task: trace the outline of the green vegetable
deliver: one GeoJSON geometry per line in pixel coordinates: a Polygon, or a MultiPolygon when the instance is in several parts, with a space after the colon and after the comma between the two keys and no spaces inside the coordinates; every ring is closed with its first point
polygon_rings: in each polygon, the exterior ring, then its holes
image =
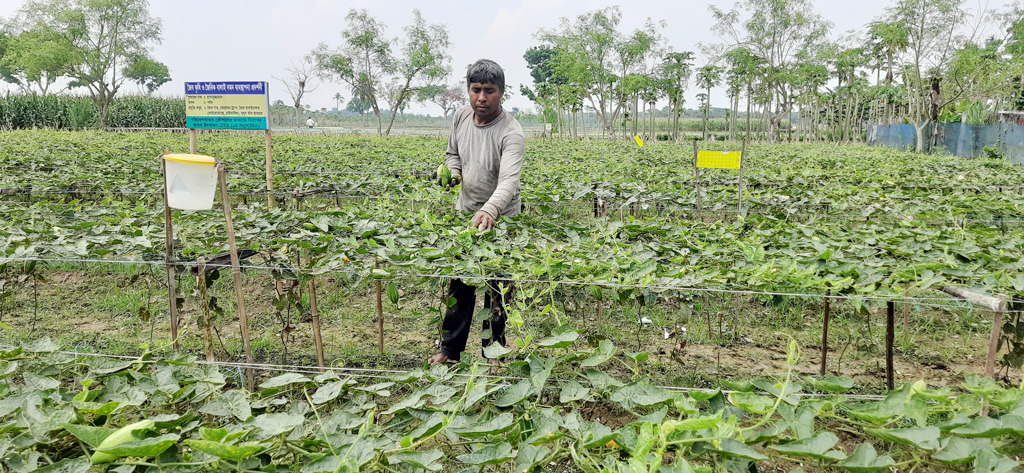
{"type": "Polygon", "coordinates": [[[450,171],[443,162],[438,167],[436,172],[442,186],[447,187],[451,184],[452,176],[450,171]]]}
{"type": "MultiPolygon", "coordinates": [[[[113,447],[133,440],[133,431],[150,429],[154,427],[155,421],[147,419],[131,424],[125,426],[119,429],[102,441],[96,450],[99,450],[113,447]]],[[[119,457],[99,451],[95,451],[91,458],[92,463],[96,464],[112,462],[119,457]]]]}

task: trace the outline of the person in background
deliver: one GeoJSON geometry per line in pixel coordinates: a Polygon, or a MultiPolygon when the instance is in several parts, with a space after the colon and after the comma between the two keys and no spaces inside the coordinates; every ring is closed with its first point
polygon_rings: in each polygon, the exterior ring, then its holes
{"type": "Polygon", "coordinates": [[[310,128],[310,129],[315,127],[316,125],[316,123],[312,117],[309,117],[306,122],[307,127],[310,128]]]}
{"type": "MultiPolygon", "coordinates": [[[[447,149],[447,166],[452,174],[451,186],[462,184],[455,208],[472,214],[469,225],[483,232],[492,229],[499,217],[518,214],[521,208],[520,177],[525,145],[525,138],[521,124],[500,105],[505,92],[505,79],[503,69],[493,61],[481,58],[468,68],[466,80],[470,103],[454,113],[447,149]]],[[[457,360],[465,349],[475,310],[477,288],[457,278],[449,282],[448,295],[457,302],[447,309],[442,325],[442,338],[439,351],[428,359],[429,364],[443,363],[449,360],[457,360]]],[[[490,331],[490,336],[481,340],[484,348],[493,342],[505,345],[506,306],[510,303],[513,289],[510,281],[492,281],[488,281],[483,307],[492,309],[490,317],[483,321],[483,331],[490,331]]]]}

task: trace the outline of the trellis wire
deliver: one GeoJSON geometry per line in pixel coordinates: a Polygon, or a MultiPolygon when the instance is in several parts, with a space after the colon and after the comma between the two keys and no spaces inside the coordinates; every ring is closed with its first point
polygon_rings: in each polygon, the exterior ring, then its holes
{"type": "MultiPolygon", "coordinates": [[[[806,298],[817,298],[835,300],[894,301],[907,302],[924,305],[930,302],[949,302],[952,297],[908,297],[896,294],[891,296],[852,296],[832,294],[820,294],[740,289],[661,285],[627,284],[611,282],[520,278],[513,281],[520,283],[547,284],[577,286],[597,286],[610,289],[621,288],[642,289],[646,288],[662,290],[760,296],[776,296],[806,298]]],[[[10,261],[28,262],[71,263],[88,263],[167,266],[165,261],[130,260],[113,260],[82,258],[50,258],[0,257],[0,264],[10,261]]],[[[435,279],[454,278],[477,282],[490,280],[495,277],[466,274],[454,274],[403,272],[395,272],[388,278],[431,278],[435,279]]],[[[317,268],[305,268],[287,267],[290,271],[318,276],[326,273],[352,275],[356,274],[363,275],[366,271],[351,269],[332,269],[321,271],[317,268]]],[[[281,266],[239,265],[240,269],[272,271],[282,270],[281,266]]],[[[176,265],[187,267],[196,266],[194,262],[180,260],[176,265]]],[[[215,265],[207,263],[207,268],[232,268],[230,264],[215,265]]]]}
{"type": "MultiPolygon", "coordinates": [[[[315,366],[213,361],[196,359],[193,363],[197,365],[206,365],[237,369],[241,370],[250,368],[262,371],[279,371],[288,373],[311,374],[322,374],[321,368],[315,366]]],[[[342,373],[354,378],[389,379],[394,375],[410,374],[412,371],[367,368],[355,368],[326,366],[324,370],[342,373]]],[[[138,359],[134,356],[110,354],[99,352],[59,351],[57,353],[78,357],[91,357],[115,359],[138,359]]],[[[719,391],[725,394],[735,393],[740,391],[712,389],[687,386],[665,386],[655,385],[655,387],[678,392],[687,392],[692,391],[709,393],[719,391]]],[[[477,373],[475,377],[480,378],[521,381],[528,379],[523,377],[501,376],[493,375],[485,373],[477,373]]],[[[880,395],[849,394],[843,396],[851,399],[872,400],[881,400],[885,397],[880,395]]],[[[834,397],[834,394],[797,393],[792,395],[811,398],[828,397],[834,397]]],[[[457,377],[471,377],[466,373],[454,373],[457,377]]],[[[0,345],[6,349],[12,349],[17,347],[9,345],[0,345]]],[[[554,383],[559,383],[566,380],[551,378],[554,383]]]]}

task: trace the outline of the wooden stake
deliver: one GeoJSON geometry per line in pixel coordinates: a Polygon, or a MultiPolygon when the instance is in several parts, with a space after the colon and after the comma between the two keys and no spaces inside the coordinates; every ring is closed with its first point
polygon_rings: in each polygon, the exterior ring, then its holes
{"type": "MultiPolygon", "coordinates": [[[[378,331],[379,351],[382,356],[384,353],[384,324],[382,298],[382,284],[380,280],[376,280],[376,300],[378,320],[378,331]]],[[[379,267],[379,264],[375,263],[375,267],[379,267]]]]}
{"type": "MultiPolygon", "coordinates": [[[[223,163],[218,162],[218,174],[222,204],[224,210],[233,276],[234,288],[236,298],[241,335],[247,363],[251,365],[255,362],[252,352],[248,327],[248,322],[242,288],[241,271],[232,219],[230,202],[227,189],[226,168],[223,163]]],[[[251,366],[246,369],[247,384],[250,391],[255,389],[254,370],[251,366]]]]}
{"type": "Polygon", "coordinates": [[[696,200],[697,206],[698,220],[703,221],[702,216],[701,184],[699,167],[697,165],[697,161],[698,147],[695,139],[693,143],[694,155],[694,164],[696,183],[696,200]]]}
{"type": "Polygon", "coordinates": [[[909,280],[906,284],[904,309],[903,328],[904,337],[905,337],[909,340],[909,292],[910,283],[909,280]]]}
{"type": "Polygon", "coordinates": [[[886,335],[886,377],[887,387],[889,391],[894,390],[894,376],[893,357],[894,335],[894,302],[890,300],[887,304],[886,335]]]}
{"type": "Polygon", "coordinates": [[[603,300],[598,300],[597,312],[598,334],[600,334],[603,328],[603,300]]]}
{"type": "Polygon", "coordinates": [[[204,343],[206,355],[206,360],[213,363],[214,359],[212,340],[212,330],[210,318],[210,309],[206,278],[206,259],[200,256],[197,260],[198,271],[197,282],[201,300],[201,307],[203,316],[204,336],[204,343]]]}
{"type": "Polygon", "coordinates": [[[163,192],[165,203],[165,222],[166,244],[166,265],[169,305],[170,327],[170,334],[172,341],[172,346],[174,350],[179,350],[178,335],[178,319],[176,285],[174,253],[173,235],[172,210],[168,204],[166,163],[161,154],[162,171],[164,176],[164,187],[163,192]]]}
{"type": "Polygon", "coordinates": [[[742,215],[742,206],[744,183],[745,152],[746,139],[741,144],[740,166],[739,173],[739,187],[738,191],[739,193],[738,198],[737,215],[742,215]]]}
{"type": "Polygon", "coordinates": [[[823,377],[826,373],[828,344],[828,329],[830,318],[830,291],[827,291],[824,301],[825,305],[821,348],[821,360],[820,373],[823,377]]]}
{"type": "Polygon", "coordinates": [[[316,292],[315,277],[309,280],[308,285],[310,308],[314,338],[317,355],[318,365],[322,373],[325,367],[324,352],[321,334],[320,320],[316,298],[316,292]]]}
{"type": "Polygon", "coordinates": [[[989,350],[986,362],[986,376],[993,377],[995,374],[995,360],[998,349],[998,345],[1001,332],[1001,327],[1007,308],[1007,295],[999,295],[999,304],[995,313],[993,326],[990,338],[989,350]]]}
{"type": "Polygon", "coordinates": [[[266,177],[268,197],[268,207],[274,207],[273,186],[272,157],[271,132],[269,128],[265,130],[266,140],[266,177]]]}
{"type": "Polygon", "coordinates": [[[189,129],[189,146],[190,154],[197,154],[197,133],[195,129],[189,129]]]}

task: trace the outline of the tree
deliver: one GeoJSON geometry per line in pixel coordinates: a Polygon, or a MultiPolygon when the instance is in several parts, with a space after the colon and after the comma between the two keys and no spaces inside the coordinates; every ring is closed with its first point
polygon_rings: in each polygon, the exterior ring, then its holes
{"type": "Polygon", "coordinates": [[[422,98],[428,100],[443,109],[443,116],[447,118],[449,114],[468,103],[468,98],[466,95],[466,87],[462,84],[458,84],[448,87],[438,86],[423,89],[421,93],[422,98]]]}
{"type": "Polygon", "coordinates": [[[337,101],[336,102],[336,106],[335,108],[339,110],[341,109],[340,103],[343,99],[343,97],[341,93],[340,92],[335,94],[332,98],[337,101]]]}
{"type": "Polygon", "coordinates": [[[736,9],[725,11],[713,6],[709,7],[716,20],[714,30],[734,47],[739,46],[745,47],[763,62],[758,75],[764,89],[765,98],[774,103],[775,107],[769,118],[769,138],[777,140],[782,118],[788,116],[792,109],[794,92],[790,74],[792,66],[799,62],[798,57],[817,47],[827,34],[831,25],[814,11],[810,0],[745,0],[742,5],[742,10],[736,9]]]}
{"type": "Polygon", "coordinates": [[[346,16],[347,28],[342,31],[343,43],[340,47],[333,49],[322,43],[312,53],[319,74],[325,78],[337,78],[348,84],[352,88],[354,96],[359,96],[361,101],[368,103],[376,116],[378,135],[383,135],[381,114],[377,98],[386,77],[386,72],[393,69],[395,62],[391,50],[391,42],[384,35],[385,25],[369,14],[365,9],[359,10],[352,9],[346,16]]]}
{"type": "Polygon", "coordinates": [[[146,57],[137,57],[129,66],[124,69],[124,76],[135,82],[146,90],[146,95],[151,95],[158,88],[171,80],[168,67],[164,64],[146,57]]]}
{"type": "Polygon", "coordinates": [[[295,111],[296,123],[299,123],[303,108],[302,103],[302,99],[306,94],[315,90],[320,85],[315,82],[316,78],[316,71],[314,66],[308,58],[305,58],[296,63],[293,59],[290,66],[285,68],[287,76],[282,78],[275,78],[283,84],[292,100],[295,111]]]}
{"type": "Polygon", "coordinates": [[[706,65],[698,69],[696,76],[696,80],[697,86],[705,89],[703,128],[702,139],[707,141],[709,129],[710,110],[711,108],[710,101],[710,92],[711,88],[718,85],[721,80],[721,75],[725,68],[713,65],[706,65]]]}
{"type": "Polygon", "coordinates": [[[17,85],[22,93],[46,95],[50,92],[50,88],[58,79],[66,74],[74,54],[73,50],[58,40],[51,31],[43,29],[25,30],[17,34],[0,34],[0,48],[4,49],[0,57],[0,78],[7,82],[17,85]]]}
{"type": "Polygon", "coordinates": [[[397,112],[405,108],[418,89],[423,86],[433,85],[450,74],[450,57],[446,51],[450,45],[446,27],[442,24],[427,24],[418,9],[413,9],[414,19],[413,24],[405,28],[406,36],[402,49],[403,57],[398,60],[393,99],[390,103],[392,112],[386,135],[390,134],[397,112]]]}
{"type": "Polygon", "coordinates": [[[101,125],[105,124],[109,105],[127,78],[122,72],[135,58],[148,56],[151,45],[161,42],[161,19],[150,17],[147,0],[29,0],[18,13],[26,30],[45,30],[53,41],[69,51],[71,55],[66,75],[71,79],[71,86],[86,87],[99,108],[101,125]]]}
{"type": "Polygon", "coordinates": [[[896,56],[908,47],[909,35],[905,24],[897,21],[888,22],[877,20],[869,23],[869,29],[870,43],[874,52],[879,53],[880,52],[885,54],[887,62],[887,72],[885,78],[887,85],[891,85],[894,78],[893,66],[896,56]]]}
{"type": "Polygon", "coordinates": [[[683,95],[688,84],[692,71],[694,54],[689,51],[667,53],[663,61],[661,70],[663,79],[663,86],[666,92],[672,112],[672,121],[673,139],[679,141],[679,118],[681,114],[681,108],[684,101],[683,95]]]}

